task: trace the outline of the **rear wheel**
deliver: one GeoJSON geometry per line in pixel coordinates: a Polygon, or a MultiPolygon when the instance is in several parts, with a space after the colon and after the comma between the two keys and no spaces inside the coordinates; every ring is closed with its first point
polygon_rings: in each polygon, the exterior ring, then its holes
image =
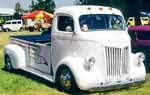
{"type": "Polygon", "coordinates": [[[10,57],[7,55],[5,55],[5,69],[8,71],[12,72],[13,70],[12,63],[10,57]]]}
{"type": "Polygon", "coordinates": [[[24,30],[22,26],[20,29],[21,32],[24,30]]]}
{"type": "Polygon", "coordinates": [[[8,32],[10,30],[7,28],[6,27],[5,32],[8,32]]]}
{"type": "Polygon", "coordinates": [[[72,73],[71,72],[67,67],[61,67],[58,72],[57,77],[57,82],[58,86],[66,92],[74,92],[78,90],[78,88],[76,84],[75,80],[72,73]]]}

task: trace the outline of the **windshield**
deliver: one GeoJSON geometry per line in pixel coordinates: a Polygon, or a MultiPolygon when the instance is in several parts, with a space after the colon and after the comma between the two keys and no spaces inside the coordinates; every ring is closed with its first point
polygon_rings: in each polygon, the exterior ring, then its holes
{"type": "Polygon", "coordinates": [[[90,31],[105,30],[125,30],[125,23],[122,17],[118,15],[101,14],[89,14],[87,15],[83,15],[79,17],[79,21],[80,25],[82,31],[90,31]]]}

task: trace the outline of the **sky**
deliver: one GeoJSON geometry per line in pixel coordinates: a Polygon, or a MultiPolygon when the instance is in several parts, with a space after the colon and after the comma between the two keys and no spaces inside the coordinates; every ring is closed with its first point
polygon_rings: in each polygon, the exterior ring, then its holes
{"type": "MultiPolygon", "coordinates": [[[[20,3],[23,9],[29,9],[29,5],[31,4],[31,0],[0,0],[0,8],[10,8],[15,9],[15,5],[18,1],[20,3]]],[[[57,8],[62,6],[73,5],[73,1],[75,0],[54,0],[56,4],[56,6],[57,8]]]]}
{"type": "Polygon", "coordinates": [[[75,0],[55,0],[56,6],[57,8],[62,6],[73,5],[73,4],[75,0]]]}

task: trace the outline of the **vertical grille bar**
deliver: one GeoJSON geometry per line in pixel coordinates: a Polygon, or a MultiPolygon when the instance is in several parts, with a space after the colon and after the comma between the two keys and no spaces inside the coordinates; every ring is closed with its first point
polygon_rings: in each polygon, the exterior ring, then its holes
{"type": "Polygon", "coordinates": [[[105,48],[106,54],[106,63],[108,64],[107,67],[107,74],[109,77],[110,73],[110,60],[107,58],[109,58],[109,54],[108,51],[109,53],[109,48],[105,48]]]}
{"type": "Polygon", "coordinates": [[[119,63],[118,61],[119,69],[119,76],[121,76],[121,49],[119,49],[119,56],[118,54],[119,58],[119,63]]]}
{"type": "Polygon", "coordinates": [[[124,48],[123,51],[124,53],[123,60],[124,58],[122,68],[123,68],[122,72],[123,74],[127,74],[128,72],[128,64],[127,66],[128,62],[128,47],[124,48]]]}

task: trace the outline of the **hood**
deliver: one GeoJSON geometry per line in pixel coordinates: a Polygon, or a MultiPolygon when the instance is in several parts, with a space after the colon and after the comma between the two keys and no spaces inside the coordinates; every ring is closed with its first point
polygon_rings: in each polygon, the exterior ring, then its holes
{"type": "Polygon", "coordinates": [[[127,32],[123,31],[95,31],[91,32],[84,32],[81,34],[83,39],[88,41],[92,41],[97,42],[105,46],[116,47],[116,46],[119,47],[129,46],[130,44],[130,38],[127,32]]]}

